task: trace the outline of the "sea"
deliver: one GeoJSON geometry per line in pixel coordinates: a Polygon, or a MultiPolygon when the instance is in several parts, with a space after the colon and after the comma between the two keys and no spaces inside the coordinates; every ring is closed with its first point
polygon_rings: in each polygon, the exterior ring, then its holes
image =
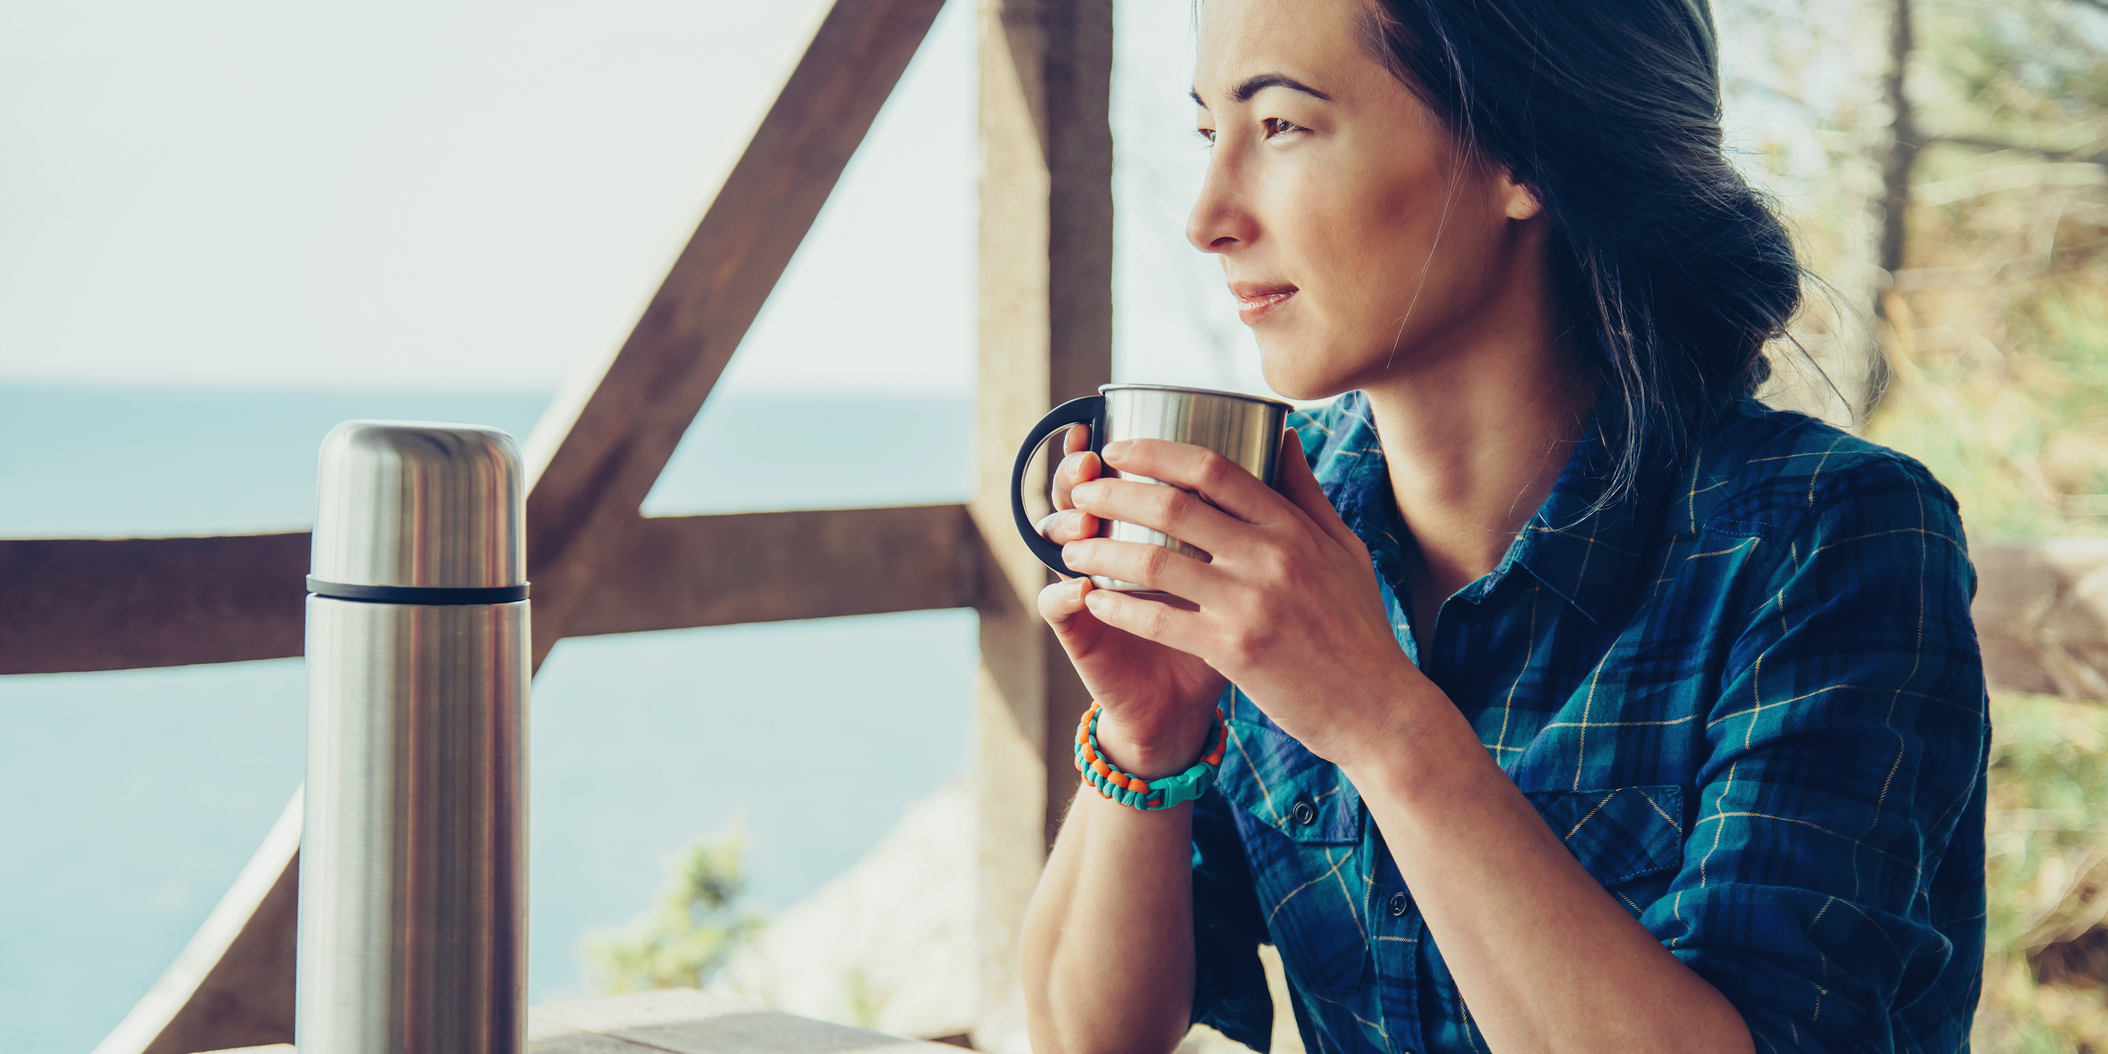
{"type": "MultiPolygon", "coordinates": [[[[535,1002],[594,993],[585,944],[648,913],[669,879],[668,862],[696,839],[742,838],[749,907],[763,915],[793,904],[869,850],[910,802],[969,771],[976,651],[974,614],[955,610],[565,640],[532,685],[529,749],[530,997],[535,1002]]],[[[159,977],[232,881],[302,779],[305,679],[299,658],[154,670],[0,677],[0,1049],[13,1054],[85,1054],[159,977]]],[[[546,394],[177,390],[0,384],[0,538],[170,536],[305,529],[313,515],[316,450],[331,426],[356,418],[470,422],[500,427],[523,440],[549,398],[546,394]]],[[[643,508],[649,516],[963,501],[972,489],[972,408],[969,398],[727,396],[706,405],[643,508]]]]}

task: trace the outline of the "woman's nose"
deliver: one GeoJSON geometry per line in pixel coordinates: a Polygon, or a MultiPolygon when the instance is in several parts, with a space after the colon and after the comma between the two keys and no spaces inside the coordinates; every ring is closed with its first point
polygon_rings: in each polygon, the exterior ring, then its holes
{"type": "Polygon", "coordinates": [[[1203,252],[1224,253],[1252,240],[1254,224],[1225,156],[1219,153],[1212,157],[1202,188],[1189,217],[1186,233],[1190,243],[1203,252]]]}

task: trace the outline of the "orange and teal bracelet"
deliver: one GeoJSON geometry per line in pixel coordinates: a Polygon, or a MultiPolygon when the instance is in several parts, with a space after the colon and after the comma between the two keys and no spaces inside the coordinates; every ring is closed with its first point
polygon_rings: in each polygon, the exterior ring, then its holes
{"type": "Polygon", "coordinates": [[[1094,701],[1079,723],[1075,751],[1076,766],[1086,782],[1106,798],[1140,810],[1151,811],[1168,809],[1201,796],[1211,784],[1224,755],[1227,738],[1226,720],[1220,709],[1201,759],[1182,773],[1148,781],[1122,772],[1103,757],[1096,740],[1096,723],[1102,708],[1094,701]]]}

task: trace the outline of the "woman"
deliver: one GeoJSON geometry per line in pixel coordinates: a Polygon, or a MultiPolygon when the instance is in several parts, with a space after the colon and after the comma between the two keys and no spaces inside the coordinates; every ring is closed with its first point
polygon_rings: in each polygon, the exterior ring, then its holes
{"type": "Polygon", "coordinates": [[[1205,0],[1194,94],[1213,156],[1188,234],[1222,262],[1277,392],[1332,404],[1295,415],[1278,492],[1199,448],[1143,439],[1090,454],[1072,433],[1046,532],[1073,569],[1161,588],[1183,605],[1058,581],[1038,601],[1097,703],[1090,755],[1142,780],[1208,768],[1219,707],[1228,720],[1215,784],[1194,803],[1142,810],[1085,789],[1066,820],[1025,924],[1025,987],[1036,1051],[1169,1051],[1195,1020],[1265,1050],[1272,1014],[1255,947],[1279,947],[1304,1041],[1314,1051],[1962,1050],[1978,992],[1982,948],[1984,688],[1968,607],[1974,582],[1953,500],[1915,461],[1748,398],[1799,296],[1800,275],[1784,230],[1721,156],[1714,41],[1702,0],[1205,0]],[[1213,560],[1094,537],[1103,519],[1141,523],[1193,543],[1213,560]],[[1100,478],[1107,465],[1184,488],[1100,478]]]}

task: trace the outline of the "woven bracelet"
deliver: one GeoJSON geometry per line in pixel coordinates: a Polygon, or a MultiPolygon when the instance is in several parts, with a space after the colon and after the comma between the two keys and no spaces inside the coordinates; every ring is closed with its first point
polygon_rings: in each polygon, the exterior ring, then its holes
{"type": "Polygon", "coordinates": [[[1103,757],[1096,740],[1096,724],[1102,708],[1094,701],[1079,723],[1075,751],[1076,766],[1086,782],[1106,798],[1139,810],[1154,811],[1168,809],[1201,796],[1211,784],[1224,755],[1227,737],[1226,721],[1221,710],[1217,708],[1215,721],[1201,759],[1188,769],[1176,775],[1147,780],[1122,772],[1103,757]]]}

